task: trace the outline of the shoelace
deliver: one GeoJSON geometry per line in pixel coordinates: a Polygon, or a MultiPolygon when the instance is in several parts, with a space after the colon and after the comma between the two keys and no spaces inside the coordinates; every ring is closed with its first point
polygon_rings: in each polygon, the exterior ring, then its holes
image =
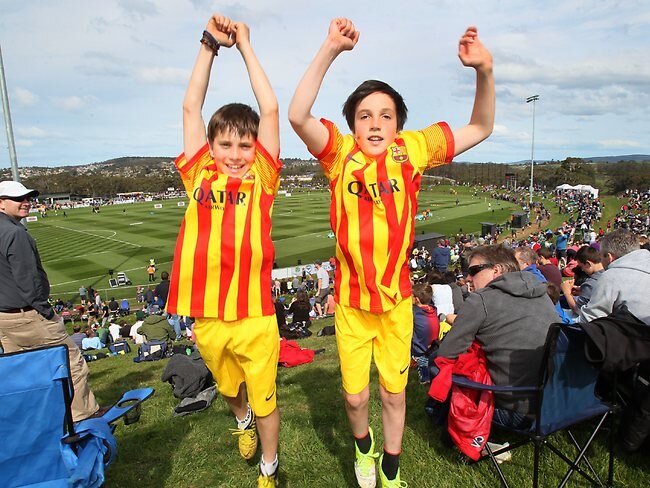
{"type": "Polygon", "coordinates": [[[246,428],[248,429],[229,429],[231,432],[233,436],[239,436],[248,435],[251,439],[255,434],[255,430],[251,428],[246,428]]]}

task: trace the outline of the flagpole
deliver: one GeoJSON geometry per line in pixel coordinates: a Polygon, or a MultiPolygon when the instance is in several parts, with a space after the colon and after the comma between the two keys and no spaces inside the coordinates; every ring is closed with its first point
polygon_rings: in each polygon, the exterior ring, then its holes
{"type": "Polygon", "coordinates": [[[20,181],[18,166],[12,127],[9,103],[7,92],[1,46],[0,47],[0,90],[2,101],[3,112],[10,158],[12,175],[14,181],[20,181]]]}

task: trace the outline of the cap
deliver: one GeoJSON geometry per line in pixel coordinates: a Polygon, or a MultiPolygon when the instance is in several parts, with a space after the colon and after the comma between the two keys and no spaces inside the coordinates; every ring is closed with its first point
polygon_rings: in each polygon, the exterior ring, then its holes
{"type": "Polygon", "coordinates": [[[0,182],[0,198],[5,197],[17,198],[18,197],[34,197],[39,195],[39,192],[36,190],[26,188],[24,185],[18,182],[10,180],[0,182]]]}

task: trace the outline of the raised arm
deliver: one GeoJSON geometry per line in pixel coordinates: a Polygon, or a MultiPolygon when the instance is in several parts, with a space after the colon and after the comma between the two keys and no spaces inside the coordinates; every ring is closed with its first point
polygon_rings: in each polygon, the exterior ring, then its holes
{"type": "Polygon", "coordinates": [[[258,130],[258,139],[273,158],[278,156],[280,148],[279,125],[279,112],[277,99],[269,81],[251,46],[248,25],[238,22],[233,27],[236,45],[241,54],[247,69],[251,86],[258,104],[260,113],[260,122],[258,130]]]}
{"type": "Polygon", "coordinates": [[[491,54],[483,45],[478,36],[476,27],[470,26],[459,41],[459,57],[463,65],[475,68],[476,72],[476,92],[472,114],[468,125],[454,131],[455,149],[455,156],[473,147],[488,137],[493,131],[495,112],[495,91],[493,73],[493,63],[491,54]]]}
{"type": "MultiPolygon", "coordinates": [[[[202,43],[190,78],[183,103],[183,131],[184,153],[188,159],[196,154],[200,148],[206,144],[206,132],[205,125],[202,115],[202,109],[208,87],[211,69],[215,54],[209,47],[202,43]]],[[[222,16],[216,15],[211,17],[206,27],[207,31],[224,47],[231,47],[234,43],[234,38],[231,34],[233,24],[231,20],[222,16]]]]}
{"type": "Polygon", "coordinates": [[[313,154],[318,154],[323,150],[328,140],[328,131],[311,113],[312,108],[315,101],[325,75],[332,63],[341,52],[353,49],[359,38],[359,33],[349,19],[343,18],[337,18],[331,21],[327,37],[309,66],[297,87],[289,107],[289,120],[294,130],[313,154]]]}

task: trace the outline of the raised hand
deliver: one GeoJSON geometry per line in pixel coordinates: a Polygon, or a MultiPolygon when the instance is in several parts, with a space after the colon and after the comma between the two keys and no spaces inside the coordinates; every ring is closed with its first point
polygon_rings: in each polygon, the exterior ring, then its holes
{"type": "Polygon", "coordinates": [[[492,70],[492,56],[488,49],[483,45],[478,36],[477,29],[475,26],[469,26],[459,41],[459,50],[458,55],[461,61],[464,66],[473,67],[478,70],[481,69],[492,70]]]}
{"type": "Polygon", "coordinates": [[[235,41],[237,47],[240,48],[243,43],[249,44],[250,40],[250,32],[249,28],[245,23],[239,22],[235,22],[231,27],[235,41]]]}
{"type": "Polygon", "coordinates": [[[348,18],[336,18],[331,21],[328,33],[328,38],[339,51],[352,50],[358,41],[360,33],[355,28],[354,24],[348,18]]]}
{"type": "Polygon", "coordinates": [[[235,43],[234,27],[235,23],[227,17],[215,14],[210,19],[205,29],[224,47],[232,47],[235,43]]]}

